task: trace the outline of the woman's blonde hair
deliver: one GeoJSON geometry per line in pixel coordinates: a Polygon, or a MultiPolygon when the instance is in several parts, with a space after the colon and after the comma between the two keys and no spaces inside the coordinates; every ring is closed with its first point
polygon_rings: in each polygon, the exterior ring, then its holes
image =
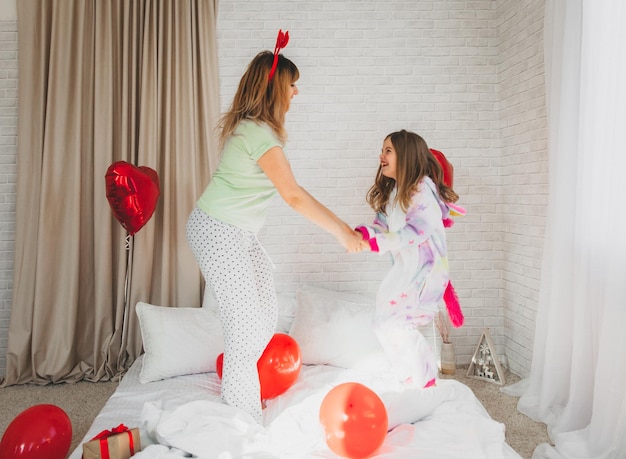
{"type": "Polygon", "coordinates": [[[446,202],[456,202],[459,197],[451,188],[444,184],[443,177],[443,169],[430,150],[422,137],[410,131],[402,130],[390,134],[385,138],[390,140],[396,153],[396,180],[382,175],[382,166],[378,168],[374,184],[369,190],[366,197],[367,201],[376,212],[385,212],[386,207],[389,202],[393,189],[397,187],[396,201],[400,204],[402,210],[406,212],[410,205],[412,196],[417,189],[419,183],[425,176],[429,176],[437,187],[441,198],[446,202]]]}
{"type": "Polygon", "coordinates": [[[269,74],[273,63],[274,55],[271,51],[262,51],[251,61],[241,79],[230,109],[221,116],[218,125],[220,132],[220,147],[223,147],[226,141],[234,132],[241,120],[250,120],[260,123],[266,123],[273,131],[279,140],[284,143],[287,137],[284,127],[285,115],[289,108],[290,102],[290,86],[299,79],[299,71],[295,64],[279,53],[276,70],[271,80],[269,80],[269,74]]]}

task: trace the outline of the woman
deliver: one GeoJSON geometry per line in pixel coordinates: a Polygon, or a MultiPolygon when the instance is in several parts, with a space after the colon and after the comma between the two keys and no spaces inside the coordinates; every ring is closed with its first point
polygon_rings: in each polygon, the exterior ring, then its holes
{"type": "Polygon", "coordinates": [[[360,235],[314,198],[296,182],[283,148],[287,135],[283,124],[292,99],[298,92],[296,84],[300,74],[294,63],[278,52],[288,43],[288,35],[280,31],[274,53],[263,51],[252,60],[241,79],[231,107],[220,119],[220,144],[222,156],[218,167],[187,222],[187,238],[205,279],[215,292],[224,334],[224,354],[221,397],[227,404],[241,408],[262,424],[262,405],[257,367],[257,362],[275,332],[277,320],[277,303],[271,262],[256,236],[264,224],[270,200],[277,193],[296,211],[334,236],[348,252],[360,251],[360,235]]]}

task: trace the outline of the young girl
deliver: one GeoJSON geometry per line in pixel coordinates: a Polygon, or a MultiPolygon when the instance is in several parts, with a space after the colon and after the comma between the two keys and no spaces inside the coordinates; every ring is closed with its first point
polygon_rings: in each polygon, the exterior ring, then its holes
{"type": "Polygon", "coordinates": [[[240,82],[231,107],[220,119],[222,155],[217,169],[187,221],[187,238],[205,279],[215,293],[224,335],[224,354],[222,376],[221,397],[228,404],[242,409],[262,423],[262,407],[257,362],[277,328],[277,302],[271,262],[256,236],[264,224],[270,201],[277,193],[296,211],[334,236],[348,252],[359,251],[361,242],[359,234],[314,198],[296,182],[283,148],[286,137],[284,122],[291,100],[299,92],[295,84],[300,74],[294,63],[278,52],[288,44],[288,34],[280,31],[274,52],[261,51],[250,63],[240,82]]]}
{"type": "MultiPolygon", "coordinates": [[[[372,226],[365,225],[357,227],[372,252],[392,254],[393,266],[380,285],[377,295],[374,327],[381,344],[391,364],[391,369],[402,382],[426,388],[434,384],[438,369],[434,354],[418,328],[432,321],[446,290],[455,298],[449,280],[445,226],[450,226],[451,203],[458,201],[458,195],[443,182],[443,170],[423,139],[415,133],[402,130],[388,135],[384,141],[375,183],[368,192],[367,201],[377,214],[372,226]]],[[[454,324],[459,326],[463,319],[456,302],[456,315],[451,317],[454,324]]],[[[463,212],[458,206],[453,206],[456,212],[463,212]]]]}

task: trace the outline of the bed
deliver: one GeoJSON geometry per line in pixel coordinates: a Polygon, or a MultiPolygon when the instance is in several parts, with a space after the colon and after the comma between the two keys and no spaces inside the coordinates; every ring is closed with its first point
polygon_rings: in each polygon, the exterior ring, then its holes
{"type": "MultiPolygon", "coordinates": [[[[369,457],[376,458],[474,458],[521,458],[505,441],[505,426],[493,420],[470,389],[460,382],[449,379],[438,379],[436,386],[425,389],[410,388],[390,379],[387,372],[382,371],[383,358],[370,326],[373,307],[371,299],[357,294],[334,292],[305,285],[293,296],[279,295],[279,320],[277,333],[287,333],[296,340],[301,349],[302,365],[298,379],[286,392],[267,402],[262,427],[246,414],[219,401],[220,380],[216,372],[215,359],[221,352],[221,332],[211,300],[201,308],[169,308],[141,303],[137,306],[145,352],[132,365],[91,425],[83,440],[88,441],[101,432],[122,424],[140,429],[142,450],[132,457],[142,459],[162,459],[193,457],[205,459],[272,458],[338,458],[326,443],[324,429],[319,420],[320,405],[331,389],[344,382],[356,382],[374,391],[383,402],[388,416],[389,430],[380,448],[369,457]]],[[[82,445],[71,453],[70,459],[81,459],[82,445]]]]}

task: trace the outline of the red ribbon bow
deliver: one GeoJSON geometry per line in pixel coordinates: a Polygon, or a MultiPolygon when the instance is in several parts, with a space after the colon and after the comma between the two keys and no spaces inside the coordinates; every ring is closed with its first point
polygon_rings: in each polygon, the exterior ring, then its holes
{"type": "Polygon", "coordinates": [[[100,440],[100,450],[102,459],[110,459],[109,451],[108,446],[108,438],[117,434],[122,433],[128,433],[129,441],[129,446],[131,457],[134,455],[134,442],[132,434],[131,429],[122,424],[110,430],[105,430],[95,436],[92,440],[100,440]]]}
{"type": "Polygon", "coordinates": [[[269,74],[268,82],[272,80],[277,66],[278,60],[278,55],[281,49],[285,48],[289,41],[289,34],[287,30],[284,34],[281,28],[278,33],[274,51],[274,57],[272,67],[269,74]]]}

